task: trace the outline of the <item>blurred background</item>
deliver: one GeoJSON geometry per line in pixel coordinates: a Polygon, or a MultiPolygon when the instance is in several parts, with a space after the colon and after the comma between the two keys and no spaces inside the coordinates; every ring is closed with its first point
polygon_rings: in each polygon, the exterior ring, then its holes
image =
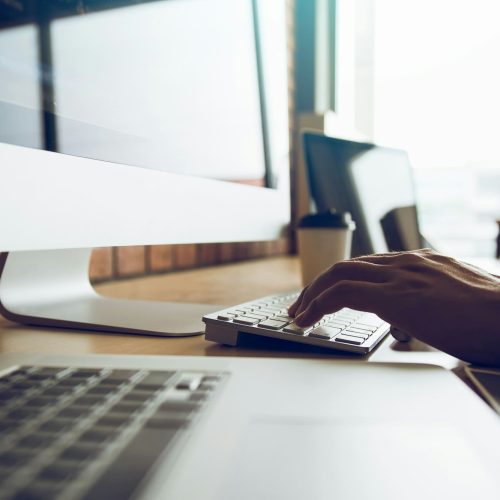
{"type": "Polygon", "coordinates": [[[495,220],[500,217],[500,95],[500,68],[496,61],[500,45],[500,3],[494,0],[419,0],[336,0],[333,4],[328,0],[316,0],[316,30],[318,58],[316,112],[332,109],[338,114],[342,128],[350,130],[371,141],[408,150],[413,165],[423,234],[441,251],[466,256],[493,256],[497,231],[495,220]],[[330,24],[325,23],[323,12],[335,9],[336,16],[329,15],[330,24]],[[324,69],[325,63],[334,66],[329,70],[324,69]]]}

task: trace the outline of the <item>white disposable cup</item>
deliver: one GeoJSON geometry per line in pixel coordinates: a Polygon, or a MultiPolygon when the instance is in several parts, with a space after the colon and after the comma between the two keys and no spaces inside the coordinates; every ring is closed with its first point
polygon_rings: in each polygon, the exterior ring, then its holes
{"type": "Polygon", "coordinates": [[[304,286],[312,282],[315,278],[334,264],[340,261],[350,258],[351,252],[352,234],[355,226],[353,222],[343,227],[299,227],[297,234],[302,278],[302,282],[304,286]]]}

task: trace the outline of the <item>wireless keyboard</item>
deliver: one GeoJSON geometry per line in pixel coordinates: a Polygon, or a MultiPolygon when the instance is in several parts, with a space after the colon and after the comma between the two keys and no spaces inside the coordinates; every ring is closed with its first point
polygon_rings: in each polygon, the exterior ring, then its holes
{"type": "Polygon", "coordinates": [[[281,339],[332,349],[362,354],[366,354],[373,350],[390,330],[390,325],[374,314],[345,308],[335,313],[324,316],[321,321],[311,327],[303,328],[298,327],[287,313],[287,308],[297,299],[299,292],[269,296],[206,315],[202,318],[206,325],[205,332],[206,340],[234,346],[238,344],[238,338],[241,333],[281,339]]]}

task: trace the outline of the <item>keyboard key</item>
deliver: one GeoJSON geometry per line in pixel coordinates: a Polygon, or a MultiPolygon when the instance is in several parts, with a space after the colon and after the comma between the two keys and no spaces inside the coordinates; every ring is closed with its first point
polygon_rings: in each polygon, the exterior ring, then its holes
{"type": "Polygon", "coordinates": [[[103,379],[107,381],[127,382],[136,377],[140,372],[139,370],[114,370],[103,379]]]}
{"type": "Polygon", "coordinates": [[[384,321],[374,314],[366,314],[359,318],[359,323],[364,325],[373,326],[378,328],[384,324],[384,321]]]}
{"type": "Polygon", "coordinates": [[[347,332],[352,333],[356,333],[364,335],[367,337],[372,333],[365,330],[357,328],[354,326],[349,326],[346,330],[346,334],[347,332]]]}
{"type": "Polygon", "coordinates": [[[129,402],[120,402],[111,407],[108,413],[109,415],[120,414],[131,415],[142,407],[142,403],[127,401],[129,402]]]}
{"type": "Polygon", "coordinates": [[[338,334],[333,340],[337,341],[350,344],[358,345],[363,344],[364,340],[363,338],[351,336],[343,334],[338,334]]]}
{"type": "Polygon", "coordinates": [[[49,481],[64,481],[76,477],[80,472],[81,468],[79,464],[68,462],[57,462],[52,464],[45,468],[40,472],[38,478],[49,481]]]}
{"type": "Polygon", "coordinates": [[[178,411],[182,412],[189,411],[197,411],[202,406],[198,402],[192,401],[177,401],[174,400],[170,401],[166,401],[159,406],[159,411],[178,411]]]}
{"type": "Polygon", "coordinates": [[[101,368],[97,369],[79,369],[75,371],[70,374],[71,377],[90,378],[95,376],[99,376],[101,375],[103,370],[101,368]]]}
{"type": "Polygon", "coordinates": [[[15,467],[17,468],[26,465],[35,455],[29,450],[12,450],[0,454],[0,466],[8,468],[15,467]]]}
{"type": "Polygon", "coordinates": [[[92,411],[93,411],[92,407],[69,406],[69,407],[62,409],[58,414],[57,412],[56,418],[73,419],[84,418],[92,411]]]}
{"type": "Polygon", "coordinates": [[[268,304],[267,306],[263,306],[261,307],[261,311],[271,312],[274,314],[278,314],[282,309],[282,307],[280,305],[276,304],[268,304]]]}
{"type": "Polygon", "coordinates": [[[221,320],[228,321],[232,320],[237,315],[226,313],[221,313],[223,314],[218,314],[217,319],[221,320]]]}
{"type": "Polygon", "coordinates": [[[62,460],[69,461],[77,461],[79,462],[93,459],[99,455],[104,449],[98,444],[81,444],[75,444],[70,446],[63,451],[60,456],[62,460]]]}
{"type": "Polygon", "coordinates": [[[0,402],[10,402],[20,398],[24,396],[24,393],[20,391],[8,390],[0,392],[0,402]]]}
{"type": "Polygon", "coordinates": [[[258,318],[261,320],[264,320],[266,319],[271,315],[267,314],[267,315],[260,312],[255,312],[255,311],[251,313],[251,317],[258,318]]]}
{"type": "Polygon", "coordinates": [[[23,422],[22,422],[18,420],[7,419],[4,419],[0,420],[0,434],[5,435],[15,431],[20,427],[22,426],[23,422]]]}
{"type": "Polygon", "coordinates": [[[106,397],[102,395],[90,395],[92,396],[83,395],[73,401],[71,405],[73,407],[77,406],[92,407],[102,404],[106,397]]]}
{"type": "Polygon", "coordinates": [[[95,426],[100,427],[108,427],[117,429],[124,426],[129,424],[130,420],[129,416],[116,414],[114,415],[107,415],[99,419],[95,422],[95,426]]]}
{"type": "Polygon", "coordinates": [[[57,484],[52,482],[40,481],[35,481],[28,486],[24,489],[18,492],[13,498],[13,500],[53,500],[59,493],[61,489],[61,483],[57,484]]]}
{"type": "Polygon", "coordinates": [[[121,401],[128,402],[136,402],[143,403],[152,398],[155,396],[155,393],[150,391],[145,391],[133,390],[128,393],[124,395],[121,401]]]}
{"type": "Polygon", "coordinates": [[[91,388],[85,393],[90,396],[96,395],[100,395],[107,396],[114,392],[116,392],[119,387],[118,387],[111,385],[98,385],[96,386],[91,388]]]}
{"type": "Polygon", "coordinates": [[[262,308],[270,304],[268,303],[270,302],[264,301],[260,301],[253,304],[253,305],[259,308],[262,308]]]}
{"type": "Polygon", "coordinates": [[[338,321],[343,323],[350,324],[357,320],[356,319],[356,318],[348,316],[341,315],[337,315],[333,320],[330,321],[338,321]]]}
{"type": "Polygon", "coordinates": [[[361,339],[365,340],[369,338],[369,335],[367,334],[361,334],[357,332],[352,332],[348,329],[341,332],[344,334],[353,337],[361,338],[361,339]]]}
{"type": "Polygon", "coordinates": [[[45,448],[50,446],[55,440],[54,435],[32,434],[25,437],[18,442],[17,445],[22,448],[33,449],[45,448]]]}
{"type": "Polygon", "coordinates": [[[44,390],[40,395],[40,396],[51,397],[61,397],[66,395],[70,393],[74,390],[74,388],[70,386],[65,386],[67,387],[51,387],[47,389],[44,390]]]}
{"type": "Polygon", "coordinates": [[[274,305],[270,304],[268,305],[263,305],[260,307],[260,311],[265,313],[267,314],[271,314],[273,315],[278,313],[279,308],[276,308],[274,305]]]}
{"type": "Polygon", "coordinates": [[[153,393],[164,389],[166,387],[165,386],[157,384],[147,384],[139,383],[134,386],[135,391],[136,390],[137,390],[149,392],[153,393]]]}
{"type": "Polygon", "coordinates": [[[245,325],[254,325],[260,322],[262,318],[256,318],[248,316],[239,316],[235,318],[234,318],[233,322],[245,325]]]}
{"type": "Polygon", "coordinates": [[[0,380],[3,384],[12,384],[23,379],[24,378],[14,375],[8,374],[1,377],[0,380]]]}
{"type": "Polygon", "coordinates": [[[18,376],[23,378],[27,376],[33,369],[33,367],[23,367],[9,373],[9,376],[14,376],[14,377],[18,376]]]}
{"type": "Polygon", "coordinates": [[[356,323],[353,324],[353,328],[354,326],[356,330],[366,331],[364,332],[374,333],[377,329],[376,327],[364,325],[356,322],[356,323]]]}
{"type": "Polygon", "coordinates": [[[286,315],[277,315],[272,318],[273,320],[282,321],[286,322],[287,324],[293,322],[294,318],[290,317],[286,315]]]}
{"type": "Polygon", "coordinates": [[[237,317],[238,316],[244,315],[249,311],[245,311],[244,309],[237,309],[229,311],[237,317]]]}
{"type": "Polygon", "coordinates": [[[43,432],[50,433],[58,434],[66,431],[75,426],[79,422],[75,420],[61,419],[54,419],[46,422],[39,427],[38,430],[43,432]]]}
{"type": "Polygon", "coordinates": [[[91,429],[82,434],[79,439],[78,444],[85,443],[97,444],[101,444],[114,439],[117,435],[116,431],[112,429],[91,429]]]}
{"type": "Polygon", "coordinates": [[[23,380],[13,383],[10,387],[10,389],[22,392],[26,392],[28,391],[36,388],[35,384],[31,383],[28,381],[23,380]]]}
{"type": "Polygon", "coordinates": [[[172,371],[152,371],[147,374],[140,382],[140,384],[165,385],[171,378],[176,373],[172,371]]]}
{"type": "Polygon", "coordinates": [[[31,399],[30,399],[25,402],[24,405],[30,407],[35,407],[41,409],[51,406],[54,404],[54,399],[49,397],[36,397],[31,399]]]}
{"type": "Polygon", "coordinates": [[[193,391],[197,389],[201,382],[201,376],[197,375],[199,376],[194,376],[188,377],[184,376],[176,385],[176,389],[181,390],[186,390],[193,391]]]}
{"type": "Polygon", "coordinates": [[[189,423],[189,419],[181,417],[175,417],[171,416],[168,418],[163,418],[160,416],[154,416],[146,421],[145,425],[147,428],[164,429],[179,429],[185,426],[189,423]]]}
{"type": "Polygon", "coordinates": [[[30,375],[26,378],[26,380],[38,383],[39,384],[53,379],[53,377],[49,375],[40,374],[35,372],[35,373],[28,374],[30,375]]]}
{"type": "Polygon", "coordinates": [[[35,373],[39,375],[46,375],[50,377],[57,377],[61,376],[67,372],[69,368],[65,367],[42,367],[38,369],[37,369],[35,373]]]}
{"type": "Polygon", "coordinates": [[[118,389],[122,386],[127,383],[126,381],[118,380],[101,379],[97,384],[101,387],[114,387],[118,389]]]}
{"type": "Polygon", "coordinates": [[[259,327],[266,328],[274,330],[278,330],[283,328],[289,324],[289,322],[269,319],[260,323],[259,322],[259,327]]]}
{"type": "Polygon", "coordinates": [[[338,328],[344,328],[348,326],[349,326],[350,322],[343,321],[339,321],[335,319],[331,320],[329,318],[325,324],[329,326],[335,327],[338,328]]]}
{"type": "Polygon", "coordinates": [[[341,332],[342,330],[339,328],[334,328],[324,325],[310,333],[310,336],[322,339],[330,339],[341,332]]]}
{"type": "Polygon", "coordinates": [[[354,318],[358,318],[360,315],[361,314],[350,310],[343,309],[337,313],[338,318],[339,317],[354,318]]]}
{"type": "Polygon", "coordinates": [[[283,329],[283,331],[297,335],[306,335],[314,329],[311,327],[305,327],[303,328],[299,327],[292,323],[288,326],[283,329]]]}
{"type": "Polygon", "coordinates": [[[87,379],[75,378],[71,378],[67,377],[69,378],[64,378],[58,381],[57,386],[58,387],[68,387],[77,388],[75,387],[86,385],[87,381],[87,379]]]}
{"type": "Polygon", "coordinates": [[[70,373],[68,376],[64,377],[64,380],[75,380],[82,384],[88,383],[89,382],[96,378],[96,375],[88,375],[86,376],[77,372],[73,373],[70,373]]]}
{"type": "Polygon", "coordinates": [[[10,383],[2,380],[0,378],[0,391],[3,392],[9,389],[10,387],[10,383]]]}
{"type": "Polygon", "coordinates": [[[13,410],[7,414],[6,418],[8,419],[19,420],[25,420],[36,416],[40,414],[39,410],[35,408],[18,408],[14,410],[13,410]]]}
{"type": "Polygon", "coordinates": [[[201,402],[207,399],[208,399],[209,396],[207,392],[205,391],[196,391],[192,393],[189,398],[190,401],[201,402]]]}

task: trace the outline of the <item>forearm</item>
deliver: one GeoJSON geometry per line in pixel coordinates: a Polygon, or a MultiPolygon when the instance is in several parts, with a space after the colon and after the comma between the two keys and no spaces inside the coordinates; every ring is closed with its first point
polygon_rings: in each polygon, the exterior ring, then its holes
{"type": "Polygon", "coordinates": [[[471,301],[470,306],[454,311],[455,319],[449,323],[455,325],[448,330],[444,329],[440,332],[434,332],[427,338],[421,338],[431,345],[460,359],[478,365],[500,367],[500,287],[495,290],[482,291],[471,301]]]}

